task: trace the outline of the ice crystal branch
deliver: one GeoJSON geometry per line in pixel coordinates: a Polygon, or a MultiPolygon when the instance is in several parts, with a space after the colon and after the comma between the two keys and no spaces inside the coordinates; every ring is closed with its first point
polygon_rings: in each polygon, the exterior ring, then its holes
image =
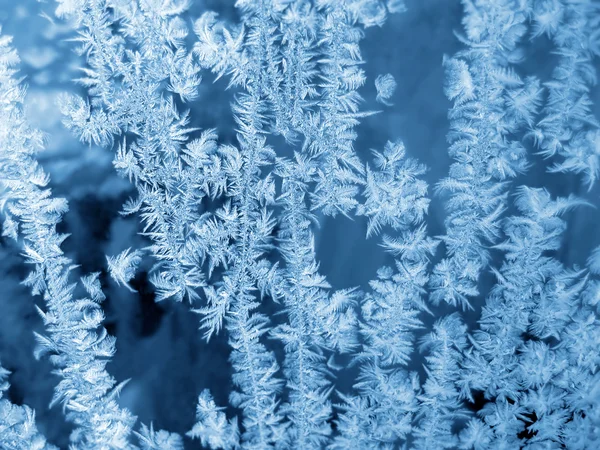
{"type": "Polygon", "coordinates": [[[431,300],[437,304],[443,301],[455,306],[470,308],[470,299],[477,296],[479,276],[489,261],[487,246],[496,242],[499,234],[499,218],[506,207],[506,182],[526,169],[525,149],[519,141],[514,139],[515,133],[532,123],[540,98],[539,81],[531,77],[522,80],[511,66],[521,58],[518,43],[527,31],[526,23],[528,8],[525,2],[515,0],[464,2],[465,12],[463,19],[466,34],[461,39],[467,47],[452,58],[445,59],[447,81],[446,94],[454,103],[449,115],[451,127],[448,137],[450,144],[449,153],[455,161],[451,166],[449,176],[438,184],[437,189],[448,196],[447,204],[446,233],[443,238],[448,256],[436,265],[431,281],[432,293],[431,300]]]}
{"type": "Polygon", "coordinates": [[[227,267],[215,289],[207,289],[209,305],[200,311],[203,315],[203,326],[208,337],[219,329],[224,320],[233,351],[230,360],[235,370],[234,383],[238,389],[231,394],[230,401],[244,410],[242,441],[247,448],[268,448],[285,438],[286,426],[276,398],[282,388],[282,382],[278,377],[279,366],[273,353],[261,341],[261,337],[269,331],[269,319],[262,313],[254,311],[260,303],[254,292],[279,298],[281,290],[277,269],[263,256],[271,244],[273,228],[276,222],[271,209],[274,202],[274,180],[269,176],[261,178],[261,169],[274,163],[275,152],[266,144],[264,133],[268,126],[268,102],[274,103],[274,93],[270,88],[279,76],[277,66],[271,59],[277,57],[268,52],[275,51],[272,21],[276,19],[283,9],[279,2],[263,1],[253,3],[240,1],[236,4],[241,10],[244,21],[249,24],[247,38],[241,45],[243,49],[234,79],[239,79],[245,90],[238,95],[233,106],[238,132],[239,148],[231,147],[227,150],[226,170],[231,182],[227,195],[229,201],[215,213],[219,222],[226,221],[221,227],[232,229],[232,239],[222,247],[226,253],[227,267]]]}
{"type": "Polygon", "coordinates": [[[35,159],[37,151],[42,148],[42,136],[40,132],[29,127],[23,113],[23,100],[26,89],[15,76],[14,66],[18,61],[17,55],[9,46],[10,39],[3,37],[0,43],[0,91],[4,100],[0,113],[0,121],[3,125],[0,135],[0,178],[4,190],[1,198],[6,219],[9,223],[8,234],[21,242],[25,261],[34,268],[23,283],[31,288],[34,295],[42,294],[46,307],[44,311],[38,309],[47,331],[47,335],[35,334],[38,342],[37,358],[48,352],[61,380],[58,384],[51,404],[62,403],[68,418],[76,426],[70,439],[75,447],[83,449],[107,449],[128,448],[128,436],[135,420],[129,411],[117,405],[116,398],[123,384],[117,385],[116,381],[106,370],[106,364],[115,352],[115,340],[102,325],[104,315],[98,301],[103,300],[93,276],[83,280],[91,298],[74,298],[76,284],[71,281],[71,272],[76,267],[70,259],[64,255],[61,246],[67,235],[57,233],[56,226],[68,209],[67,200],[53,196],[48,186],[49,178],[35,159]]]}
{"type": "Polygon", "coordinates": [[[205,390],[199,395],[196,416],[197,421],[192,429],[186,434],[193,438],[199,438],[203,446],[208,447],[213,450],[221,449],[226,450],[231,450],[239,447],[239,433],[237,420],[227,420],[222,407],[217,407],[209,391],[205,390]]]}
{"type": "MultiPolygon", "coordinates": [[[[245,36],[240,29],[229,30],[209,12],[196,22],[195,30],[200,42],[194,47],[203,64],[221,76],[229,73],[232,85],[241,85],[251,92],[257,92],[266,106],[263,110],[265,128],[293,143],[298,135],[304,137],[303,155],[297,154],[294,161],[279,160],[276,173],[282,178],[280,250],[287,264],[279,277],[274,273],[274,282],[288,284],[286,288],[279,287],[291,322],[274,330],[272,335],[284,342],[286,353],[284,368],[290,391],[290,403],[284,406],[292,423],[288,435],[300,448],[324,442],[324,438],[331,432],[327,420],[330,414],[326,396],[329,390],[322,350],[323,345],[345,350],[353,346],[353,316],[351,312],[352,296],[349,292],[337,292],[329,298],[326,291],[329,285],[317,271],[310,227],[312,216],[308,211],[305,199],[311,185],[318,177],[319,161],[326,156],[311,151],[310,145],[316,145],[325,138],[318,129],[324,123],[316,120],[315,110],[322,110],[315,78],[319,70],[313,58],[328,49],[317,40],[324,23],[321,16],[306,2],[237,2],[244,14],[245,36]],[[268,25],[278,22],[279,26],[270,30],[268,25]],[[280,50],[273,44],[281,38],[280,50]]],[[[215,325],[219,325],[219,310],[224,311],[222,300],[214,309],[215,325]]]]}
{"type": "Polygon", "coordinates": [[[591,189],[600,174],[600,125],[592,112],[592,101],[590,97],[590,90],[597,80],[597,72],[594,62],[595,57],[600,56],[600,11],[596,3],[588,1],[576,2],[557,0],[542,2],[534,2],[532,17],[536,35],[545,34],[552,38],[559,56],[559,61],[553,73],[552,80],[545,83],[549,93],[541,118],[532,129],[530,133],[540,149],[540,153],[548,158],[558,156],[559,160],[549,167],[550,172],[565,172],[582,173],[586,184],[591,189]]]}
{"type": "Polygon", "coordinates": [[[142,450],[182,450],[184,449],[182,437],[177,434],[168,432],[164,430],[155,431],[151,422],[150,428],[144,424],[142,424],[139,432],[133,432],[138,438],[142,450]]]}
{"type": "Polygon", "coordinates": [[[424,166],[406,157],[404,145],[400,142],[387,142],[383,153],[374,152],[375,170],[367,169],[367,180],[364,192],[366,200],[356,211],[369,219],[367,234],[379,234],[384,226],[392,228],[399,235],[395,237],[384,236],[384,247],[398,255],[395,272],[390,266],[379,269],[377,279],[370,282],[371,290],[362,301],[362,320],[360,327],[363,345],[361,351],[357,353],[357,360],[360,364],[360,374],[355,388],[360,395],[344,396],[338,423],[339,433],[330,447],[335,449],[388,448],[406,440],[412,429],[412,421],[417,408],[418,379],[415,373],[410,374],[404,369],[414,348],[415,331],[423,326],[418,313],[425,308],[423,298],[428,277],[428,262],[437,245],[436,241],[428,237],[423,222],[428,207],[427,184],[419,178],[426,172],[424,166]]]}

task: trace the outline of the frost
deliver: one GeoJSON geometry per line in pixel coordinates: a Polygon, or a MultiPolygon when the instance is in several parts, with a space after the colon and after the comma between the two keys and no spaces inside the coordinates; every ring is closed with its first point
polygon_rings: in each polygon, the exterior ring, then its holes
{"type": "Polygon", "coordinates": [[[397,84],[392,74],[386,74],[384,75],[380,75],[376,78],[375,82],[375,86],[377,91],[377,95],[376,100],[381,103],[387,106],[393,105],[388,101],[393,95],[396,89],[397,84]]]}
{"type": "Polygon", "coordinates": [[[121,285],[122,284],[130,290],[130,291],[135,292],[128,284],[135,276],[135,272],[142,259],[143,252],[134,249],[132,252],[130,248],[125,250],[116,256],[107,256],[108,271],[117,284],[121,285]]]}
{"type": "MultiPolygon", "coordinates": [[[[52,182],[37,159],[46,137],[29,125],[22,112],[26,88],[16,74],[19,58],[8,37],[0,37],[0,210],[6,251],[21,255],[30,270],[23,283],[42,298],[36,304],[45,330],[36,334],[36,359],[48,355],[58,379],[50,405],[60,404],[73,430],[69,438],[72,449],[183,449],[194,438],[203,448],[331,450],[572,448],[583,449],[600,447],[600,321],[600,249],[591,250],[585,267],[567,264],[561,239],[568,227],[568,213],[590,206],[586,200],[567,193],[557,197],[527,174],[531,165],[542,162],[528,154],[532,149],[551,161],[547,171],[580,174],[591,189],[600,175],[600,130],[592,102],[600,40],[598,7],[586,0],[464,0],[458,52],[439,61],[444,72],[443,90],[450,103],[447,138],[450,167],[440,181],[418,160],[420,151],[395,136],[375,136],[384,145],[368,154],[359,135],[361,121],[376,112],[363,110],[361,93],[371,72],[362,54],[363,38],[405,9],[403,0],[236,0],[236,14],[219,14],[188,0],[58,0],[56,13],[78,29],[70,44],[82,58],[79,93],[58,96],[64,124],[80,141],[113,151],[113,167],[134,192],[121,211],[138,225],[144,249],[129,248],[106,259],[106,271],[82,275],[73,255],[85,249],[62,249],[68,235],[56,231],[70,205],[51,191],[52,182]],[[228,342],[229,378],[218,380],[229,399],[202,387],[188,399],[196,405],[196,415],[185,419],[188,437],[142,424],[135,429],[135,416],[117,401],[128,380],[118,383],[106,368],[118,347],[104,325],[105,275],[137,295],[130,285],[143,261],[152,287],[143,293],[160,302],[185,302],[198,319],[197,349],[228,342]],[[351,220],[364,231],[365,240],[386,255],[363,286],[338,286],[320,261],[320,225],[351,220]],[[531,73],[527,40],[545,35],[556,56],[551,77],[543,83],[531,73]],[[233,130],[201,129],[205,113],[220,107],[207,92],[221,87],[231,90],[233,130]],[[202,79],[217,79],[211,87],[202,79]]],[[[33,411],[0,398],[0,447],[12,449],[54,449],[37,430],[33,411]]],[[[389,106],[404,78],[387,72],[374,78],[378,102],[389,106]]],[[[8,389],[7,372],[0,368],[0,395],[8,389]]],[[[344,252],[356,243],[343,241],[344,252]]]]}

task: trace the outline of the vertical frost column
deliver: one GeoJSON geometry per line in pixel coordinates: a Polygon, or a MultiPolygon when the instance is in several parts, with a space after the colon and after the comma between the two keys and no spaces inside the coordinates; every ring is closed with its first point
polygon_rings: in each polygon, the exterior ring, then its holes
{"type": "MultiPolygon", "coordinates": [[[[264,296],[279,297],[281,288],[276,269],[263,255],[271,246],[271,238],[276,221],[272,216],[275,188],[271,176],[263,177],[262,171],[274,162],[275,153],[266,143],[267,118],[269,114],[269,99],[273,94],[272,87],[279,77],[274,45],[275,29],[272,24],[278,18],[282,8],[280,2],[263,0],[257,2],[239,1],[235,4],[241,9],[244,22],[249,24],[246,40],[240,30],[237,44],[230,47],[236,65],[232,67],[221,61],[213,44],[220,45],[211,28],[216,24],[214,15],[204,15],[196,25],[196,34],[206,33],[205,38],[196,48],[203,64],[216,72],[232,73],[233,83],[244,87],[244,91],[239,93],[233,106],[237,126],[239,147],[229,146],[224,149],[224,169],[228,179],[227,202],[215,212],[215,219],[205,229],[209,232],[223,226],[232,232],[222,248],[225,268],[222,278],[206,289],[208,305],[200,310],[207,337],[218,331],[224,319],[232,351],[230,360],[234,369],[233,382],[237,389],[230,394],[230,402],[243,411],[243,427],[242,440],[245,448],[254,449],[272,448],[285,438],[286,425],[278,404],[278,397],[284,385],[277,375],[279,367],[274,354],[260,341],[270,328],[268,316],[256,310],[264,296]]],[[[233,43],[233,35],[224,30],[225,44],[233,43]]]]}
{"type": "MultiPolygon", "coordinates": [[[[301,449],[322,448],[332,433],[331,422],[332,408],[328,397],[332,390],[331,375],[325,363],[324,348],[329,347],[327,313],[329,306],[329,285],[325,277],[319,273],[311,228],[317,220],[309,211],[307,205],[307,193],[315,172],[314,162],[303,154],[295,153],[294,160],[279,158],[275,172],[282,180],[281,195],[278,200],[282,208],[278,238],[278,248],[285,262],[281,275],[284,285],[283,300],[288,318],[287,322],[272,329],[271,336],[283,342],[285,353],[283,367],[289,399],[281,406],[290,422],[286,445],[301,449]]],[[[282,34],[281,47],[282,81],[276,92],[279,101],[283,108],[288,139],[296,140],[299,133],[302,137],[316,94],[316,41],[318,14],[309,2],[300,1],[289,5],[281,17],[280,29],[282,34]]],[[[276,130],[281,127],[281,122],[276,119],[276,130]]]]}
{"type": "Polygon", "coordinates": [[[321,81],[318,113],[312,115],[305,134],[306,138],[304,146],[318,161],[315,190],[311,193],[312,209],[321,209],[325,215],[349,214],[358,204],[356,199],[364,174],[364,168],[353,148],[353,143],[356,137],[355,126],[359,124],[359,119],[367,114],[359,112],[358,107],[362,98],[357,90],[365,83],[366,77],[360,66],[363,62],[360,53],[359,43],[364,34],[355,24],[357,19],[351,12],[347,1],[320,0],[317,4],[321,12],[319,43],[321,55],[319,68],[321,81]]]}
{"type": "Polygon", "coordinates": [[[423,326],[418,314],[425,308],[423,298],[428,277],[429,260],[438,243],[429,237],[423,222],[428,208],[427,185],[420,177],[427,171],[424,166],[406,157],[404,145],[400,142],[387,142],[383,153],[375,152],[375,170],[367,168],[364,194],[366,201],[358,207],[357,213],[368,218],[367,236],[380,234],[384,227],[391,227],[398,236],[383,235],[383,247],[398,258],[394,261],[397,268],[383,267],[378,270],[378,278],[370,282],[371,289],[362,300],[362,320],[359,326],[363,344],[355,360],[361,365],[358,380],[354,386],[357,394],[342,396],[343,404],[337,405],[341,410],[337,423],[338,433],[330,446],[331,449],[387,449],[404,442],[413,430],[412,421],[418,406],[416,396],[419,386],[417,374],[407,372],[404,368],[410,360],[414,347],[414,332],[423,326]]]}
{"type": "Polygon", "coordinates": [[[522,58],[517,45],[527,30],[526,21],[527,6],[521,0],[477,1],[464,0],[464,23],[466,35],[460,38],[467,48],[444,60],[447,73],[446,95],[455,103],[450,111],[449,154],[455,161],[450,168],[449,176],[438,184],[437,190],[447,196],[446,234],[442,237],[448,256],[435,266],[430,286],[433,290],[430,298],[435,305],[443,301],[455,306],[470,308],[470,299],[478,295],[478,280],[489,261],[488,246],[495,243],[499,236],[499,218],[506,207],[508,181],[526,169],[525,149],[514,135],[532,123],[539,101],[540,90],[538,80],[531,77],[522,80],[510,66],[522,58]]]}
{"type": "Polygon", "coordinates": [[[16,53],[8,48],[9,39],[3,38],[1,42],[0,75],[0,91],[4,102],[0,112],[0,178],[4,191],[0,201],[6,207],[3,234],[23,243],[23,256],[34,268],[23,283],[31,287],[34,295],[42,294],[46,305],[46,311],[38,310],[48,331],[46,336],[35,334],[38,341],[37,357],[48,352],[61,380],[57,386],[51,405],[61,402],[75,428],[71,436],[72,443],[79,449],[98,449],[103,450],[129,448],[128,437],[136,418],[127,410],[118,406],[116,399],[122,385],[116,386],[116,381],[106,370],[106,364],[115,351],[115,340],[102,325],[104,315],[99,303],[104,299],[96,273],[84,278],[82,282],[88,293],[89,298],[73,298],[76,283],[70,282],[70,273],[77,266],[65,256],[59,246],[69,236],[56,233],[56,226],[69,208],[65,199],[53,197],[48,185],[50,179],[35,159],[36,153],[43,146],[41,133],[29,127],[23,113],[24,86],[16,79],[13,66],[19,62],[16,53]]]}
{"type": "Polygon", "coordinates": [[[589,94],[591,89],[597,82],[597,71],[593,59],[600,55],[600,7],[593,2],[581,1],[546,0],[533,2],[532,16],[535,35],[547,34],[552,40],[559,58],[551,80],[545,83],[548,90],[548,98],[540,119],[530,133],[540,149],[540,153],[548,158],[558,156],[558,160],[548,169],[552,172],[563,172],[582,173],[586,184],[591,188],[600,174],[600,124],[592,112],[592,102],[589,94]]]}
{"type": "MultiPolygon", "coordinates": [[[[238,112],[245,118],[239,119],[241,151],[231,146],[220,149],[217,156],[216,136],[209,130],[200,138],[182,146],[187,140],[187,115],[181,117],[173,100],[161,94],[159,89],[165,79],[170,81],[169,88],[184,99],[192,97],[187,89],[178,89],[186,72],[192,86],[197,71],[187,58],[181,43],[185,35],[181,22],[169,17],[181,13],[181,8],[153,9],[151,3],[126,4],[114,9],[114,23],[106,1],[90,0],[77,18],[82,26],[81,38],[91,67],[86,82],[93,87],[91,108],[80,100],[72,99],[64,104],[70,125],[84,137],[89,123],[113,134],[132,130],[139,137],[128,147],[121,145],[114,165],[137,184],[139,198],[126,204],[126,212],[140,212],[146,224],[145,232],[154,242],[151,250],[159,260],[153,282],[157,288],[158,299],[196,297],[195,288],[204,284],[198,268],[209,258],[209,277],[216,265],[228,265],[221,281],[205,288],[209,305],[201,310],[207,337],[219,330],[226,313],[231,313],[226,322],[233,350],[232,361],[236,372],[233,383],[241,389],[233,394],[231,402],[245,410],[243,437],[249,448],[267,448],[279,439],[283,432],[279,418],[273,411],[277,406],[275,395],[281,383],[272,376],[278,369],[274,356],[258,341],[266,331],[267,319],[263,314],[250,314],[258,305],[253,292],[262,273],[254,263],[263,250],[273,225],[266,211],[256,204],[256,186],[261,166],[268,162],[271,154],[257,128],[262,114],[260,101],[248,95],[239,101],[238,112]],[[222,194],[227,183],[229,201],[214,214],[200,216],[199,205],[204,196],[222,194]],[[125,50],[123,36],[110,30],[120,22],[138,51],[125,50]],[[181,60],[182,70],[174,74],[165,71],[172,63],[176,69],[181,60]],[[105,86],[106,96],[99,96],[95,85],[105,86]]],[[[214,423],[209,426],[202,409],[199,414],[200,425],[189,433],[216,446],[214,423]]],[[[224,433],[234,430],[226,427],[224,433]]]]}

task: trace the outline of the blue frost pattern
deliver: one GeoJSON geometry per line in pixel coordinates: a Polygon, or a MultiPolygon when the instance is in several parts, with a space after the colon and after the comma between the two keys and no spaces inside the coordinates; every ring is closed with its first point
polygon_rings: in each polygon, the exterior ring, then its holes
{"type": "MultiPolygon", "coordinates": [[[[79,57],[79,76],[56,98],[63,122],[54,129],[111,155],[112,167],[131,196],[109,220],[138,227],[130,242],[88,243],[106,255],[90,272],[86,250],[68,243],[73,227],[69,203],[80,198],[53,179],[62,175],[41,152],[55,136],[36,129],[28,114],[27,89],[12,38],[0,32],[0,200],[2,257],[22,259],[28,269],[20,281],[31,291],[29,306],[39,314],[32,364],[53,366],[53,394],[48,406],[62,405],[62,438],[24,402],[33,386],[15,386],[19,370],[0,368],[0,449],[100,449],[181,450],[190,448],[268,450],[600,449],[600,245],[579,261],[564,244],[575,214],[592,214],[600,168],[600,126],[595,105],[598,57],[600,53],[600,4],[591,0],[456,0],[462,19],[452,51],[439,60],[440,88],[448,99],[446,172],[436,179],[431,161],[403,142],[402,127],[377,138],[378,148],[367,154],[361,134],[380,118],[411,114],[402,73],[372,72],[365,50],[370,34],[410,21],[413,3],[400,0],[55,0],[47,24],[73,33],[60,44],[79,57]],[[177,411],[176,430],[158,429],[134,399],[139,394],[117,368],[122,331],[114,325],[121,295],[144,302],[148,299],[198,319],[186,358],[197,359],[197,349],[228,361],[217,375],[206,365],[206,374],[184,374],[203,388],[187,392],[186,406],[177,411]],[[382,250],[375,269],[361,262],[371,281],[343,286],[332,273],[322,240],[333,223],[362,228],[362,240],[382,250]],[[201,126],[220,115],[224,97],[230,99],[229,127],[201,126]],[[554,56],[537,71],[532,54],[544,51],[554,56]],[[560,189],[541,184],[555,176],[560,189]]],[[[11,361],[29,357],[13,354],[0,333],[0,358],[11,361]]],[[[358,242],[342,243],[360,261],[358,242]]]]}

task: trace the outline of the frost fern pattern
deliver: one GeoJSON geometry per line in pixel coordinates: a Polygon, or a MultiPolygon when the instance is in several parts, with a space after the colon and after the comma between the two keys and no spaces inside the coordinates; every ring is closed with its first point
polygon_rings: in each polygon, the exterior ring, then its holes
{"type": "MultiPolygon", "coordinates": [[[[235,0],[219,2],[184,0],[55,0],[44,20],[71,33],[61,44],[77,58],[79,74],[57,97],[61,129],[86,152],[104,152],[129,196],[109,218],[136,228],[133,239],[89,244],[103,250],[95,271],[87,271],[85,249],[69,246],[71,203],[80,199],[45,170],[44,147],[53,141],[30,122],[26,83],[19,73],[22,64],[10,36],[0,33],[0,211],[2,219],[2,251],[22,259],[28,269],[22,280],[41,325],[33,332],[35,364],[51,364],[56,381],[49,406],[61,405],[68,436],[54,442],[44,435],[48,424],[17,395],[18,369],[0,367],[0,449],[192,449],[423,449],[600,449],[600,249],[581,248],[573,258],[565,241],[581,217],[593,217],[600,171],[600,125],[594,103],[600,42],[600,5],[594,0],[455,0],[461,18],[454,26],[454,48],[435,61],[446,124],[428,134],[445,133],[443,171],[399,124],[416,104],[408,101],[408,75],[393,65],[376,74],[367,56],[375,53],[369,40],[393,27],[410,26],[416,2],[397,0],[235,0]],[[118,364],[122,331],[113,326],[120,296],[192,317],[195,329],[186,356],[193,360],[218,353],[227,368],[189,374],[185,402],[172,430],[133,401],[146,383],[121,377],[118,364]],[[338,275],[348,266],[332,260],[326,241],[345,227],[361,230],[339,248],[361,264],[361,273],[338,275]],[[387,120],[394,123],[369,141],[368,130],[387,120]],[[540,68],[531,62],[539,51],[554,55],[540,68]]],[[[1,360],[17,361],[9,346],[0,342],[1,360]]]]}

